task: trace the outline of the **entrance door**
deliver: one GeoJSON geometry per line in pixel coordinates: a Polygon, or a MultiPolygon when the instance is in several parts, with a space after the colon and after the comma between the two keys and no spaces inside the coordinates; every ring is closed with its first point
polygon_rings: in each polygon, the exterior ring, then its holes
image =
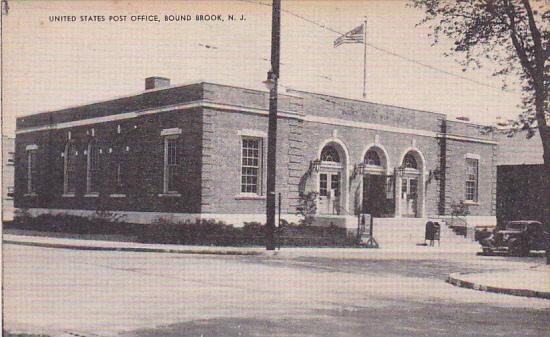
{"type": "Polygon", "coordinates": [[[418,189],[418,177],[403,177],[402,180],[402,189],[401,194],[402,204],[404,207],[402,213],[402,217],[417,217],[417,213],[418,195],[417,193],[418,189]]]}
{"type": "Polygon", "coordinates": [[[381,217],[384,212],[386,204],[386,176],[382,175],[376,175],[368,174],[363,177],[363,213],[367,213],[372,215],[374,217],[381,217]]]}
{"type": "Polygon", "coordinates": [[[340,214],[340,173],[321,172],[319,175],[319,201],[318,210],[320,214],[340,214]]]}

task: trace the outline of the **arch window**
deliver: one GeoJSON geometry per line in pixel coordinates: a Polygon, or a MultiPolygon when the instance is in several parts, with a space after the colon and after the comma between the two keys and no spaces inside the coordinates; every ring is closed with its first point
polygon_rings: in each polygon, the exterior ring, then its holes
{"type": "Polygon", "coordinates": [[[70,142],[65,146],[64,159],[64,194],[74,195],[76,191],[76,164],[78,153],[77,148],[75,143],[70,142]]]}
{"type": "Polygon", "coordinates": [[[336,149],[332,146],[329,145],[324,147],[321,153],[321,161],[330,162],[340,163],[340,157],[336,149]]]}
{"type": "Polygon", "coordinates": [[[98,193],[99,178],[100,170],[100,149],[97,141],[93,140],[88,143],[87,160],[87,179],[86,192],[89,194],[94,194],[98,193]]]}
{"type": "Polygon", "coordinates": [[[404,158],[403,162],[403,166],[406,168],[414,169],[418,169],[418,166],[417,161],[411,153],[407,153],[404,158]]]}
{"type": "Polygon", "coordinates": [[[374,150],[370,150],[365,154],[364,161],[365,165],[372,166],[381,166],[381,162],[380,157],[376,151],[374,150]]]}

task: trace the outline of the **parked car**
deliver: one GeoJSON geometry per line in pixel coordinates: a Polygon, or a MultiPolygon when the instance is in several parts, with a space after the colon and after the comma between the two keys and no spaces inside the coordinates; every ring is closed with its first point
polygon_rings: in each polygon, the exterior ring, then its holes
{"type": "Polygon", "coordinates": [[[543,224],[537,221],[525,220],[520,221],[510,221],[503,227],[497,227],[489,237],[481,240],[482,249],[485,254],[500,253],[506,253],[512,256],[527,256],[531,250],[546,250],[546,242],[549,238],[550,234],[543,224]]]}

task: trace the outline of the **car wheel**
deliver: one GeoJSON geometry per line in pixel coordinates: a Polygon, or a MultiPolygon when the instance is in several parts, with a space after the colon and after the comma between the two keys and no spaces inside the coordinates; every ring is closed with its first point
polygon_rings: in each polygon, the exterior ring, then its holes
{"type": "Polygon", "coordinates": [[[509,249],[509,255],[523,257],[528,256],[529,252],[529,248],[527,244],[521,241],[515,241],[510,244],[509,249]]]}

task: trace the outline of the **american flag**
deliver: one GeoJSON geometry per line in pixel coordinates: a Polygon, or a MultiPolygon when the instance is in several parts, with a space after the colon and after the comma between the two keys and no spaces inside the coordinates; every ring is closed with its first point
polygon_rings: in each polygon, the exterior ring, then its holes
{"type": "Polygon", "coordinates": [[[361,24],[361,25],[355,28],[343,35],[337,38],[334,42],[334,47],[337,47],[342,44],[347,43],[364,43],[364,24],[361,24]]]}

